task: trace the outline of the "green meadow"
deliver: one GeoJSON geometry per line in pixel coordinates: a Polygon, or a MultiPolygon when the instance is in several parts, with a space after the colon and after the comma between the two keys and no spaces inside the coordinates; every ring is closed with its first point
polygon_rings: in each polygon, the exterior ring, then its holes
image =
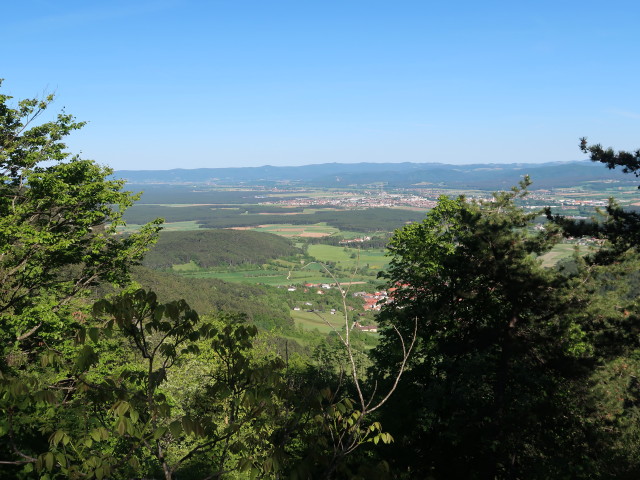
{"type": "Polygon", "coordinates": [[[385,269],[389,262],[382,249],[368,250],[361,250],[351,247],[334,246],[319,244],[308,246],[308,254],[325,263],[334,262],[340,267],[352,270],[357,267],[361,268],[366,265],[368,265],[369,270],[379,271],[385,269]]]}
{"type": "Polygon", "coordinates": [[[332,315],[326,312],[317,312],[297,311],[291,310],[291,316],[297,326],[304,328],[306,330],[312,330],[317,329],[319,332],[327,334],[334,330],[341,331],[344,326],[344,318],[340,312],[336,312],[336,314],[332,315]]]}
{"type": "Polygon", "coordinates": [[[542,260],[542,265],[545,267],[552,267],[562,260],[569,258],[573,255],[576,248],[578,248],[580,254],[585,255],[595,250],[595,247],[566,243],[562,243],[554,246],[551,251],[540,257],[542,260]]]}
{"type": "MultiPolygon", "coordinates": [[[[319,263],[311,263],[303,266],[297,265],[290,270],[283,268],[275,269],[266,264],[264,268],[235,270],[221,269],[201,269],[194,265],[188,264],[174,266],[173,270],[186,277],[197,278],[214,278],[229,282],[239,282],[277,286],[298,285],[306,283],[322,284],[335,282],[319,263]]],[[[358,275],[354,277],[343,274],[335,277],[337,281],[343,284],[351,282],[366,282],[372,279],[364,275],[358,275]]]]}

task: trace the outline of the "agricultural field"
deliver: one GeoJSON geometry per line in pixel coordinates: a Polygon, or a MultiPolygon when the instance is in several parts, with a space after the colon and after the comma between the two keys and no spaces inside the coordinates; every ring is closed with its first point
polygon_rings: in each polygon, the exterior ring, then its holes
{"type": "MultiPolygon", "coordinates": [[[[329,276],[319,263],[312,263],[304,266],[298,266],[294,269],[289,270],[283,269],[269,269],[267,265],[260,269],[228,271],[230,270],[214,269],[207,270],[201,269],[192,269],[185,265],[173,266],[174,271],[186,277],[197,278],[214,278],[229,282],[237,282],[277,286],[300,285],[306,283],[333,283],[334,279],[329,276]]],[[[359,275],[353,276],[339,275],[335,279],[342,284],[366,284],[373,280],[371,276],[359,275]]]]}
{"type": "Polygon", "coordinates": [[[203,269],[192,263],[174,265],[173,270],[184,276],[196,278],[215,278],[230,282],[239,282],[277,286],[298,285],[306,283],[333,283],[336,280],[344,285],[351,284],[377,284],[377,273],[387,267],[388,261],[383,249],[367,250],[361,250],[354,248],[316,244],[308,246],[308,255],[317,261],[310,261],[302,260],[300,264],[279,259],[255,268],[217,268],[203,269]],[[331,275],[336,276],[334,280],[331,275]]]}
{"type": "MultiPolygon", "coordinates": [[[[203,251],[187,253],[194,247],[178,246],[167,265],[149,265],[154,268],[168,269],[190,278],[214,278],[226,281],[281,286],[309,283],[332,283],[333,279],[320,264],[326,265],[340,283],[363,282],[370,286],[378,284],[377,273],[388,267],[389,259],[381,247],[391,231],[411,221],[424,219],[424,207],[394,205],[393,201],[403,195],[361,189],[352,191],[313,188],[270,191],[258,189],[196,189],[178,186],[148,187],[144,195],[146,203],[132,207],[128,225],[119,229],[123,234],[138,230],[142,223],[158,217],[165,217],[164,232],[218,231],[222,229],[268,233],[290,240],[297,253],[273,255],[267,259],[258,259],[255,254],[266,249],[266,243],[254,242],[254,246],[235,253],[238,242],[214,242],[209,248],[229,258],[226,263],[203,263],[203,258],[214,257],[203,251]],[[365,236],[375,239],[367,248],[357,249],[354,244],[338,245],[339,239],[355,239],[365,236]],[[377,206],[353,209],[343,206],[356,197],[377,206]],[[322,202],[335,199],[346,202],[337,207],[322,202]],[[319,201],[302,202],[298,201],[305,198],[319,201]]],[[[632,197],[637,199],[637,190],[627,186],[586,184],[572,188],[533,191],[525,204],[531,208],[552,204],[557,199],[561,213],[570,213],[568,209],[580,215],[595,208],[579,202],[588,201],[602,201],[611,195],[621,198],[623,203],[632,197]]],[[[466,194],[467,198],[487,197],[487,191],[431,187],[414,190],[425,198],[435,198],[444,193],[451,195],[466,194]]],[[[573,254],[574,245],[562,243],[542,257],[543,265],[550,267],[573,254]]],[[[153,251],[147,257],[154,259],[153,251]]]]}
{"type": "Polygon", "coordinates": [[[389,259],[385,255],[384,249],[366,250],[361,250],[356,248],[317,244],[308,246],[308,254],[322,262],[327,263],[335,263],[338,267],[352,271],[357,268],[362,270],[366,265],[368,270],[379,271],[385,269],[388,264],[389,259]]]}
{"type": "Polygon", "coordinates": [[[316,329],[321,333],[327,334],[335,330],[340,331],[344,328],[344,318],[340,311],[332,315],[330,312],[317,312],[297,311],[291,310],[291,316],[297,326],[306,330],[312,330],[316,329]]]}
{"type": "Polygon", "coordinates": [[[234,227],[234,229],[250,230],[271,233],[289,238],[294,237],[311,238],[315,238],[334,235],[341,231],[337,228],[326,225],[326,221],[318,224],[308,225],[278,224],[262,225],[254,227],[234,227]]]}

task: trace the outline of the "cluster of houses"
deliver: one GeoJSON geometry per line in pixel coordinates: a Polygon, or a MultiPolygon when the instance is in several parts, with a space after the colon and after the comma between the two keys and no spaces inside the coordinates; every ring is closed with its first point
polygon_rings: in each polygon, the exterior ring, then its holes
{"type": "Polygon", "coordinates": [[[307,291],[312,289],[316,289],[316,293],[320,295],[324,294],[326,290],[333,288],[334,284],[324,283],[304,283],[305,291],[307,291]]]}
{"type": "Polygon", "coordinates": [[[371,236],[363,236],[365,237],[349,239],[344,239],[339,241],[339,244],[346,244],[359,243],[363,243],[371,240],[371,236]]]}
{"type": "MultiPolygon", "coordinates": [[[[362,298],[364,301],[363,309],[366,311],[380,311],[383,304],[392,302],[388,291],[383,290],[372,293],[365,292],[363,291],[354,293],[353,296],[362,298]]],[[[304,291],[307,292],[313,289],[317,289],[316,294],[324,294],[326,290],[328,290],[334,287],[334,285],[325,283],[320,284],[308,283],[304,283],[304,291]]],[[[289,286],[287,289],[292,292],[297,290],[297,287],[293,286],[289,286]]],[[[391,291],[396,289],[392,288],[391,291]]]]}
{"type": "MultiPolygon", "coordinates": [[[[364,292],[365,291],[353,293],[354,297],[361,297],[364,301],[363,309],[366,311],[380,311],[383,304],[391,302],[388,292],[383,290],[372,293],[364,292]]],[[[324,284],[304,283],[305,293],[311,289],[317,288],[316,293],[319,294],[324,294],[326,290],[331,289],[334,285],[323,283],[324,284]]],[[[288,287],[288,291],[297,291],[295,286],[288,287]]]]}
{"type": "Polygon", "coordinates": [[[387,291],[382,290],[374,293],[361,292],[357,292],[353,294],[356,297],[361,297],[364,301],[363,309],[366,311],[380,311],[382,304],[391,302],[390,301],[387,291]]]}
{"type": "MultiPolygon", "coordinates": [[[[312,289],[316,288],[316,294],[324,294],[326,289],[327,290],[331,289],[334,285],[326,283],[319,284],[309,283],[304,283],[304,291],[305,293],[312,289]]],[[[287,287],[287,291],[293,292],[297,290],[297,287],[292,285],[292,286],[287,287]]]]}
{"type": "MultiPolygon", "coordinates": [[[[313,306],[312,302],[305,302],[305,307],[308,313],[309,312],[313,312],[316,311],[312,308],[307,308],[313,306]]],[[[301,311],[303,307],[297,306],[296,306],[292,309],[295,311],[301,311]]],[[[332,308],[329,313],[334,316],[337,312],[337,310],[333,308],[332,308]]]]}
{"type": "Polygon", "coordinates": [[[361,325],[358,321],[354,322],[351,328],[354,329],[358,330],[362,332],[366,332],[377,333],[378,329],[378,325],[361,325]]]}
{"type": "MultiPolygon", "coordinates": [[[[374,293],[360,292],[353,293],[354,297],[361,297],[364,301],[363,309],[366,311],[380,311],[382,304],[387,303],[391,301],[387,292],[383,290],[374,293]]],[[[315,288],[318,294],[324,294],[326,290],[330,289],[335,286],[331,284],[324,284],[304,283],[304,289],[305,293],[315,288]]],[[[358,321],[354,321],[351,328],[363,332],[377,333],[378,329],[377,325],[361,325],[358,321]]],[[[310,312],[314,311],[312,302],[306,301],[304,306],[300,305],[293,308],[294,311],[300,311],[304,309],[310,312]]],[[[290,286],[286,288],[289,291],[296,291],[298,287],[290,286]]],[[[328,312],[332,315],[339,313],[333,308],[328,312]]],[[[354,310],[349,305],[348,310],[354,310]]]]}

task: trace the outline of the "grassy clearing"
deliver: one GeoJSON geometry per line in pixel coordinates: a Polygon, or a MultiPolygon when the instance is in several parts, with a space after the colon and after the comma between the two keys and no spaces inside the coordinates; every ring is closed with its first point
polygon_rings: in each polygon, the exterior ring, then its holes
{"type": "Polygon", "coordinates": [[[592,251],[592,247],[578,246],[574,244],[563,243],[555,245],[551,251],[540,257],[542,260],[542,267],[552,267],[562,260],[572,256],[577,246],[581,255],[584,255],[592,251]]]}
{"type": "Polygon", "coordinates": [[[298,262],[289,261],[281,259],[277,259],[270,262],[280,267],[286,268],[289,269],[295,269],[301,266],[302,265],[298,262]]]}
{"type": "Polygon", "coordinates": [[[291,311],[291,316],[297,326],[310,330],[316,329],[320,332],[325,334],[329,333],[335,329],[340,331],[344,325],[344,319],[341,314],[337,313],[334,315],[324,312],[291,311]]]}
{"type": "MultiPolygon", "coordinates": [[[[229,282],[237,282],[277,286],[298,285],[306,283],[312,283],[316,284],[325,283],[333,283],[333,280],[322,274],[320,265],[312,264],[303,269],[293,270],[281,270],[283,271],[261,269],[230,272],[226,271],[196,270],[198,271],[182,270],[179,273],[186,277],[199,278],[215,278],[229,282]]],[[[348,278],[339,277],[338,281],[345,284],[351,281],[356,281],[367,282],[367,277],[348,278]]]]}
{"type": "Polygon", "coordinates": [[[289,238],[294,237],[317,237],[333,235],[339,232],[339,229],[329,226],[325,223],[319,223],[317,224],[302,225],[284,224],[279,224],[263,225],[258,227],[248,228],[251,230],[271,233],[289,238]]]}
{"type": "Polygon", "coordinates": [[[304,347],[317,345],[318,341],[314,341],[308,338],[309,335],[305,334],[296,336],[297,335],[291,335],[280,333],[278,333],[278,336],[288,340],[296,343],[304,347]]]}
{"type": "Polygon", "coordinates": [[[192,260],[188,263],[182,264],[174,264],[172,267],[173,270],[177,272],[187,272],[198,271],[202,269],[192,260]]]}
{"type": "Polygon", "coordinates": [[[385,257],[384,250],[380,249],[374,250],[359,250],[356,248],[349,248],[319,244],[317,245],[309,245],[308,254],[323,262],[334,262],[339,266],[343,268],[353,269],[358,266],[368,265],[370,270],[380,271],[387,267],[389,261],[388,257],[385,257]]]}

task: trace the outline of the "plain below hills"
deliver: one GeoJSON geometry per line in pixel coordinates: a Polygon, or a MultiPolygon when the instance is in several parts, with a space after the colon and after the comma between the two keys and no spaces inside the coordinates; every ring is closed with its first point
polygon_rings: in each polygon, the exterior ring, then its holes
{"type": "Polygon", "coordinates": [[[332,163],[287,167],[267,166],[253,167],[155,170],[121,170],[115,172],[114,177],[124,179],[131,184],[188,184],[264,186],[271,185],[308,186],[330,188],[342,188],[348,186],[384,185],[388,187],[401,188],[444,185],[455,188],[500,190],[515,185],[523,176],[528,175],[534,180],[536,188],[552,188],[569,187],[589,182],[603,182],[617,181],[627,183],[632,181],[618,169],[603,171],[602,166],[588,161],[552,162],[532,164],[515,163],[511,164],[485,164],[453,165],[438,163],[356,163],[350,164],[332,163]]]}

